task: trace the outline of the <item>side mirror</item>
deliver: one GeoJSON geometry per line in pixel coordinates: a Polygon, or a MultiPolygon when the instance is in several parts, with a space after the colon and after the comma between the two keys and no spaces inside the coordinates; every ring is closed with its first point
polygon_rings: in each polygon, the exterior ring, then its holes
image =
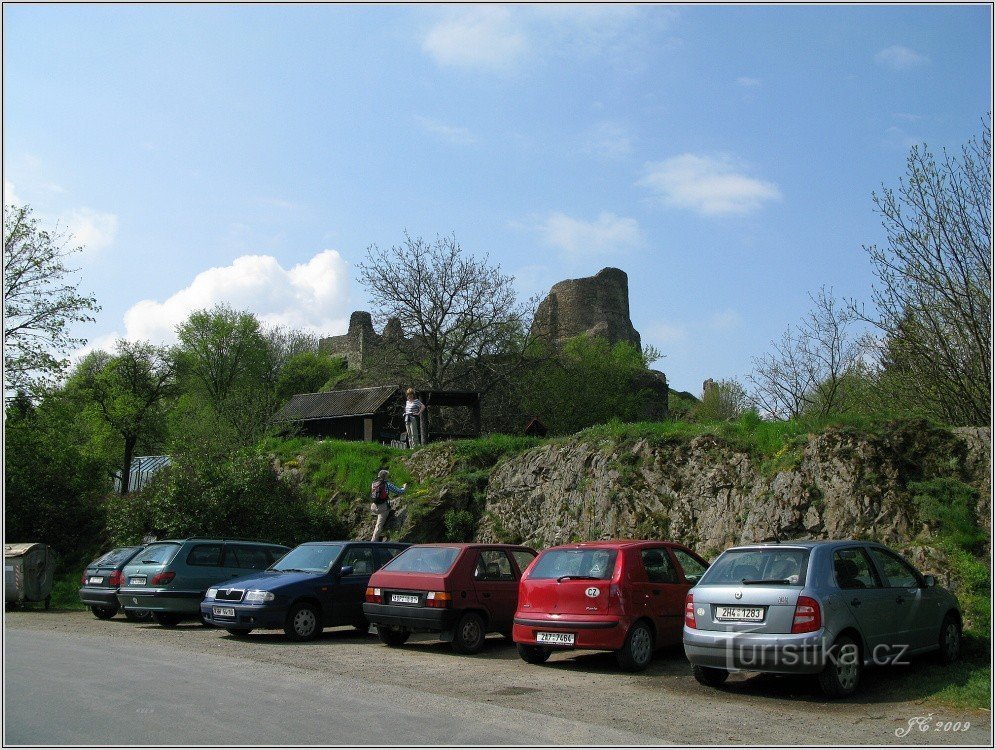
{"type": "Polygon", "coordinates": [[[924,583],[925,587],[932,587],[936,586],[936,579],[934,575],[928,574],[924,576],[924,583]]]}
{"type": "Polygon", "coordinates": [[[354,569],[352,565],[345,565],[340,568],[338,575],[341,577],[349,576],[353,573],[354,569]]]}

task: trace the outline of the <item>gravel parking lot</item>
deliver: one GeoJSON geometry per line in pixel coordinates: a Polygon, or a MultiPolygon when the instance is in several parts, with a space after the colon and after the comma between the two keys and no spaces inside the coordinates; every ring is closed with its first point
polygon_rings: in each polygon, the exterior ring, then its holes
{"type": "MultiPolygon", "coordinates": [[[[844,701],[826,702],[812,679],[735,674],[721,691],[697,685],[680,649],[659,652],[649,670],[636,676],[619,671],[611,654],[588,652],[555,653],[545,666],[529,665],[520,660],[512,643],[492,635],[481,655],[467,657],[454,654],[448,645],[417,635],[402,649],[389,649],[373,635],[361,635],[350,629],[327,630],[318,641],[302,644],[290,643],[277,631],[258,631],[243,640],[190,621],[170,631],[153,624],[132,624],[120,616],[108,621],[97,621],[89,612],[27,611],[6,612],[5,632],[43,631],[68,638],[100,639],[167,652],[175,650],[236,658],[308,673],[317,686],[333,676],[479,703],[483,713],[495,706],[558,719],[576,720],[610,729],[656,738],[661,744],[981,744],[991,744],[991,713],[949,708],[916,698],[900,701],[886,698],[901,668],[867,671],[859,695],[844,701]],[[913,731],[901,738],[895,735],[914,718],[931,714],[933,722],[971,722],[970,731],[913,731]]],[[[419,744],[418,738],[400,738],[398,742],[419,744]]]]}

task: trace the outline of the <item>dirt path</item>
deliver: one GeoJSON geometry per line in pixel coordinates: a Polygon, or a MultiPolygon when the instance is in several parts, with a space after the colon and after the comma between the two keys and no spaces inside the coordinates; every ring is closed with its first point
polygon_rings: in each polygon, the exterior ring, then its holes
{"type": "Polygon", "coordinates": [[[5,628],[121,639],[159,649],[178,649],[237,657],[271,665],[287,665],[313,672],[317,681],[325,674],[346,676],[370,683],[412,688],[480,703],[521,710],[656,737],[662,744],[991,744],[991,716],[988,712],[946,708],[921,700],[896,701],[887,697],[893,676],[885,669],[866,672],[861,692],[851,700],[827,702],[811,679],[737,675],[721,691],[698,686],[680,649],[658,653],[650,669],[636,676],[619,671],[611,654],[576,652],[554,654],[546,665],[536,666],[521,662],[512,643],[492,637],[483,653],[472,657],[455,655],[447,645],[419,636],[400,649],[384,647],[376,637],[345,629],[327,630],[317,642],[293,645],[277,631],[260,631],[240,640],[223,631],[187,622],[172,631],[150,624],[131,624],[121,617],[99,622],[88,612],[6,612],[5,628]],[[931,715],[931,730],[896,737],[896,729],[905,729],[912,718],[931,715]],[[935,722],[971,722],[969,731],[934,731],[935,722]]]}

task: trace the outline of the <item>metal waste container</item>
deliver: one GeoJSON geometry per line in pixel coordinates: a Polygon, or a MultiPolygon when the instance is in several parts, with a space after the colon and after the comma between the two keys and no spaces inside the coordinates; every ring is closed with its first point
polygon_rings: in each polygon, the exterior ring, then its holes
{"type": "Polygon", "coordinates": [[[55,565],[55,554],[51,547],[42,543],[14,543],[4,545],[5,588],[5,604],[18,604],[28,601],[45,603],[45,608],[49,606],[53,584],[55,565]]]}

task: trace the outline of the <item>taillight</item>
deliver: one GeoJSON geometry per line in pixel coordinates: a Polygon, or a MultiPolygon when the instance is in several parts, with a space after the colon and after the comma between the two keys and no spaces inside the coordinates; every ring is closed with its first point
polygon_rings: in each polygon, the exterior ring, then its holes
{"type": "Polygon", "coordinates": [[[84,572],[82,576],[81,582],[84,586],[87,582],[87,575],[85,571],[84,572]]]}
{"type": "Polygon", "coordinates": [[[121,586],[123,583],[123,575],[121,571],[113,571],[108,579],[109,585],[114,586],[121,586]]]}
{"type": "Polygon", "coordinates": [[[686,626],[693,629],[697,628],[694,606],[693,595],[689,592],[686,596],[685,605],[685,616],[684,621],[686,626]]]}
{"type": "Polygon", "coordinates": [[[154,575],[151,580],[151,585],[162,585],[170,583],[175,577],[175,572],[164,571],[154,575]]]}
{"type": "Polygon", "coordinates": [[[607,608],[611,611],[620,611],[624,609],[623,595],[621,587],[616,584],[610,584],[608,593],[607,608]]]}
{"type": "Polygon", "coordinates": [[[821,612],[819,603],[814,599],[804,596],[800,596],[797,601],[791,631],[791,633],[804,633],[816,631],[821,628],[821,612]]]}
{"type": "Polygon", "coordinates": [[[369,587],[366,589],[365,598],[366,602],[379,604],[382,603],[382,596],[380,588],[369,587]]]}
{"type": "Polygon", "coordinates": [[[452,599],[451,593],[445,592],[431,591],[426,593],[425,602],[425,606],[432,608],[444,608],[448,607],[452,599]]]}

